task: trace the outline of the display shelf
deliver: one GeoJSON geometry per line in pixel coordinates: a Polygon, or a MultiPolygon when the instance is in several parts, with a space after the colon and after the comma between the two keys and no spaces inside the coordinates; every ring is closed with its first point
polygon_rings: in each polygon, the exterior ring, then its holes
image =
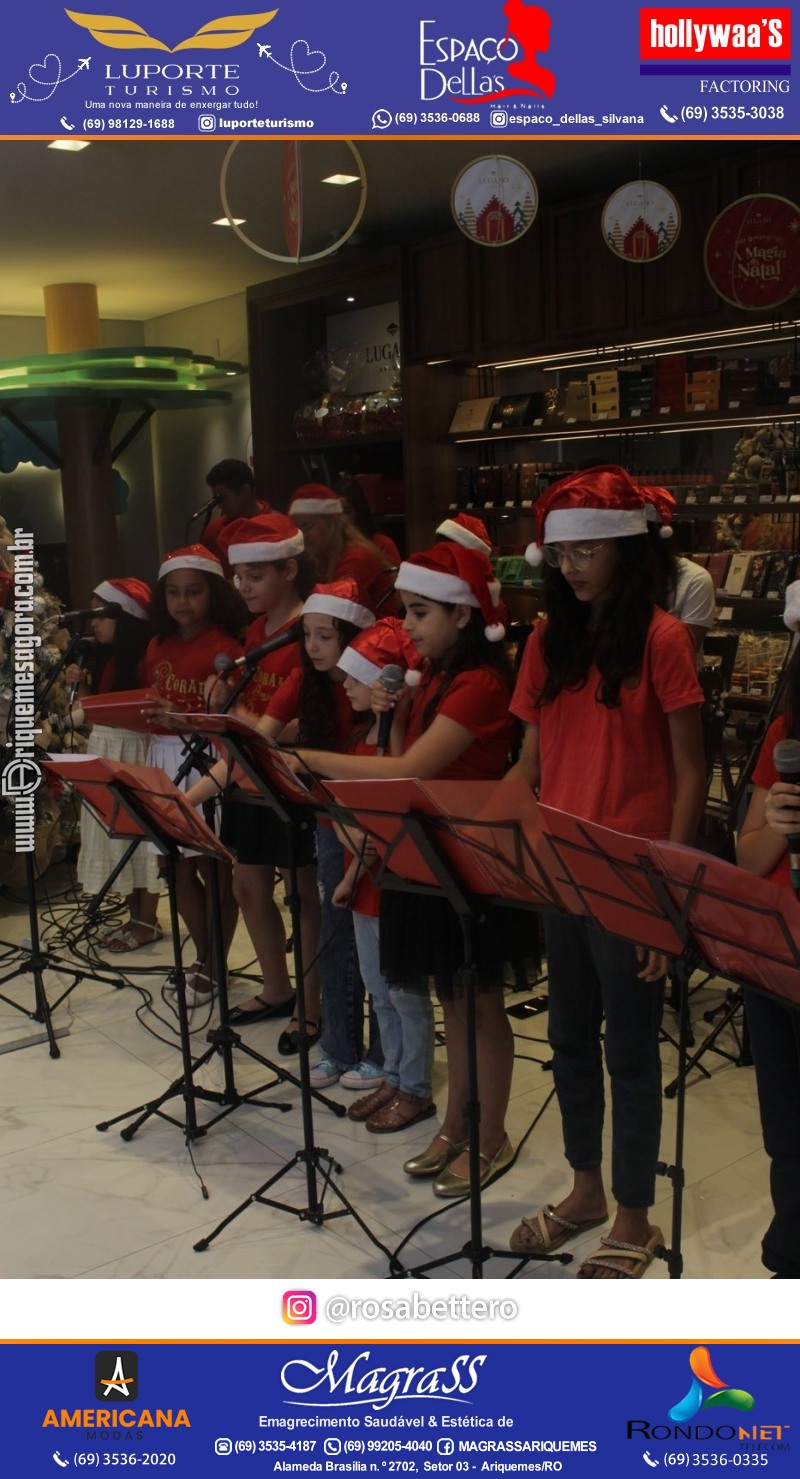
{"type": "Polygon", "coordinates": [[[446,433],[446,442],[466,445],[478,443],[541,440],[558,441],[595,436],[599,438],[630,433],[652,434],[659,431],[678,432],[682,431],[721,430],[796,421],[800,419],[800,397],[796,404],[767,407],[758,405],[744,406],[734,412],[702,411],[624,418],[562,422],[543,421],[529,427],[518,427],[462,433],[446,433]]]}
{"type": "Polygon", "coordinates": [[[717,590],[716,595],[716,610],[715,624],[720,627],[732,628],[738,630],[750,630],[766,633],[773,632],[783,634],[787,631],[783,622],[784,601],[780,598],[760,598],[728,595],[722,590],[717,590]]]}

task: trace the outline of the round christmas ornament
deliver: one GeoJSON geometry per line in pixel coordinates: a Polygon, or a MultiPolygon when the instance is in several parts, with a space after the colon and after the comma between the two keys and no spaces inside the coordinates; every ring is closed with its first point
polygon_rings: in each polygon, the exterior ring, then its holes
{"type": "Polygon", "coordinates": [[[538,209],[538,190],[534,179],[527,169],[517,161],[505,156],[492,155],[476,159],[457,176],[451,192],[451,210],[457,225],[469,239],[483,246],[497,247],[506,245],[522,236],[533,223],[538,209]]]}
{"type": "Polygon", "coordinates": [[[743,309],[755,311],[768,310],[788,300],[800,290],[800,208],[790,200],[776,195],[757,194],[741,197],[719,214],[709,229],[704,248],[705,271],[714,289],[725,301],[743,309]]]}
{"type": "Polygon", "coordinates": [[[673,247],[680,231],[680,209],[674,196],[663,186],[653,181],[639,179],[622,186],[609,197],[602,212],[601,225],[604,238],[611,251],[623,260],[634,263],[646,263],[662,257],[673,247]]]}

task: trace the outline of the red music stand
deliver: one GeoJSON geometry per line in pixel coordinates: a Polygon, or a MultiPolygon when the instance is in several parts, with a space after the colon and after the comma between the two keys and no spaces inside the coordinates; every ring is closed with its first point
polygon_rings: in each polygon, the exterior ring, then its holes
{"type": "MultiPolygon", "coordinates": [[[[513,783],[486,788],[486,783],[404,782],[333,782],[334,793],[382,852],[382,871],[377,880],[389,884],[389,868],[401,874],[407,888],[430,888],[437,880],[461,917],[467,951],[479,900],[497,888],[500,900],[587,918],[601,930],[673,957],[680,999],[679,1067],[674,1165],[659,1162],[657,1170],[671,1181],[673,1192],[671,1247],[658,1249],[674,1279],[682,1274],[681,1238],[686,1071],[689,1028],[688,983],[692,971],[701,964],[741,985],[748,985],[800,1008],[800,905],[787,891],[691,848],[624,835],[540,805],[513,783]],[[396,809],[385,803],[390,793],[396,809]]],[[[480,1245],[480,1197],[473,1197],[472,1241],[462,1250],[472,1261],[474,1278],[483,1276],[479,1266],[488,1253],[480,1245]]],[[[471,1141],[476,1137],[479,1106],[472,1104],[471,1141]]],[[[471,1158],[471,1183],[478,1186],[477,1157],[471,1158]]]]}
{"type": "MultiPolygon", "coordinates": [[[[128,1142],[152,1114],[180,1127],[188,1145],[244,1102],[287,1111],[291,1106],[257,1097],[280,1081],[280,1076],[243,1095],[237,1092],[233,1073],[232,1050],[234,1046],[258,1059],[226,1024],[209,1034],[209,1049],[193,1061],[190,1040],[174,869],[184,847],[215,861],[230,861],[230,854],[165,772],[155,767],[136,766],[90,756],[45,761],[46,767],[73,786],[110,837],[152,842],[165,860],[181,1052],[183,1072],[160,1096],[97,1125],[101,1132],[134,1114],[138,1117],[119,1133],[128,1142]],[[219,1052],[223,1058],[226,1084],[221,1092],[194,1085],[194,1073],[219,1052]],[[197,1124],[196,1103],[201,1100],[221,1106],[219,1113],[202,1125],[197,1124]],[[183,1098],[185,1118],[180,1122],[161,1107],[177,1096],[183,1098]]],[[[224,971],[219,990],[225,993],[224,971]]]]}
{"type": "MultiPolygon", "coordinates": [[[[470,1238],[460,1249],[406,1271],[398,1256],[418,1228],[448,1209],[432,1213],[408,1233],[393,1253],[390,1267],[392,1274],[424,1276],[460,1256],[469,1262],[472,1278],[484,1278],[484,1266],[492,1257],[515,1261],[510,1278],[529,1260],[483,1244],[480,1172],[480,1108],[477,1066],[475,933],[488,900],[535,908],[559,907],[545,873],[519,826],[520,810],[531,816],[536,803],[527,787],[500,787],[494,782],[459,782],[406,780],[329,782],[340,809],[331,813],[346,826],[354,826],[372,838],[382,860],[373,881],[390,888],[445,897],[459,918],[464,948],[463,978],[467,1042],[468,1099],[465,1108],[469,1137],[470,1189],[464,1198],[470,1205],[470,1238]]],[[[571,1253],[532,1254],[538,1261],[572,1262],[571,1253]]],[[[554,1095],[552,1090],[535,1120],[535,1125],[554,1095]]]]}

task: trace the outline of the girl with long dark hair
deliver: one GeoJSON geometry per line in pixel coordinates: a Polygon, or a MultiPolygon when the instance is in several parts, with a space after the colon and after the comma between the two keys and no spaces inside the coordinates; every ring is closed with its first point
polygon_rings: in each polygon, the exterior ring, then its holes
{"type": "MultiPolygon", "coordinates": [[[[247,611],[240,595],[225,582],[219,560],[201,545],[192,545],[163,556],[152,605],[153,637],[146,651],[147,680],[158,692],[164,710],[200,714],[206,707],[205,689],[208,678],[215,674],[215,659],[220,653],[235,659],[240,656],[247,611]]],[[[225,947],[227,951],[235,929],[238,912],[232,890],[229,866],[187,854],[176,864],[176,886],[178,909],[191,937],[196,957],[186,977],[186,994],[189,1005],[209,1003],[214,993],[210,957],[210,868],[216,865],[220,879],[225,947]]],[[[174,776],[180,767],[184,745],[181,734],[159,728],[156,710],[147,762],[174,776]]],[[[192,771],[182,779],[182,789],[188,790],[197,772],[192,771]]]]}
{"type": "MultiPolygon", "coordinates": [[[[152,634],[150,615],[152,592],[146,583],[132,576],[101,581],[91,595],[90,606],[99,613],[89,621],[94,645],[84,668],[72,663],[66,670],[67,681],[78,684],[77,695],[100,695],[142,688],[146,682],[145,653],[152,634]],[[102,609],[113,603],[118,609],[117,616],[101,616],[102,609]]],[[[132,951],[161,938],[163,932],[156,918],[160,891],[156,856],[142,845],[136,849],[116,881],[117,891],[125,896],[129,918],[102,936],[100,946],[113,953],[132,951]]],[[[86,894],[97,894],[128,847],[126,842],[109,837],[86,806],[81,812],[81,842],[77,867],[78,880],[86,894]]],[[[88,740],[88,753],[108,759],[137,765],[146,763],[149,736],[142,733],[94,723],[88,740]]]]}
{"type": "MultiPolygon", "coordinates": [[[[556,483],[536,505],[537,542],[527,552],[532,564],[545,560],[546,618],[527,642],[511,708],[526,726],[520,758],[509,776],[527,781],[547,805],[625,833],[693,844],[702,812],[705,774],[694,646],[686,627],[656,606],[643,494],[620,467],[608,466],[581,471],[556,483]]],[[[639,1278],[649,1266],[663,1235],[647,1216],[654,1199],[661,1117],[659,1040],[666,958],[605,934],[578,918],[551,916],[545,922],[549,991],[549,1030],[566,1153],[575,1180],[568,1194],[523,1220],[510,1239],[513,1252],[549,1252],[608,1218],[601,1168],[604,1090],[601,1030],[612,1095],[612,1193],[618,1203],[614,1220],[598,1251],[580,1265],[579,1277],[639,1278]]]]}

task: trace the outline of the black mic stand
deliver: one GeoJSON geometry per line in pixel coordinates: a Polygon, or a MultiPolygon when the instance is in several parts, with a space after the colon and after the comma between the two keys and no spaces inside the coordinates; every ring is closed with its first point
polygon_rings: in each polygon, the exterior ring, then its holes
{"type": "MultiPolygon", "coordinates": [[[[185,978],[179,952],[175,959],[173,978],[175,982],[184,1069],[183,1075],[172,1083],[162,1095],[146,1104],[124,1112],[97,1125],[97,1130],[104,1131],[132,1115],[138,1116],[120,1134],[123,1139],[130,1140],[151,1115],[161,1113],[161,1105],[184,1091],[184,1081],[188,1078],[191,1096],[225,1106],[199,1130],[194,1125],[191,1136],[187,1128],[187,1139],[203,1134],[221,1119],[245,1103],[288,1111],[292,1105],[258,1097],[267,1090],[286,1082],[302,1089],[301,1082],[292,1074],[265,1057],[243,1041],[230,1024],[227,985],[227,969],[219,874],[220,854],[210,856],[211,938],[214,964],[213,969],[219,996],[219,1026],[210,1028],[206,1036],[209,1047],[195,1059],[184,1051],[180,998],[183,991],[185,1009],[185,978]],[[266,1069],[273,1075],[270,1081],[241,1094],[236,1086],[233,1062],[233,1052],[240,1052],[266,1069]],[[194,1074],[218,1055],[223,1059],[224,1088],[221,1092],[194,1087],[194,1074]]],[[[178,771],[176,780],[188,772],[199,751],[205,748],[207,738],[201,731],[193,736],[188,755],[178,771]]],[[[212,798],[204,806],[206,825],[210,834],[215,837],[213,825],[214,802],[212,798]]],[[[341,1107],[317,1093],[321,1101],[338,1113],[345,1113],[341,1107]]],[[[252,674],[247,673],[231,696],[231,703],[252,674]]],[[[190,716],[202,723],[207,716],[190,716]]],[[[209,1006],[214,998],[209,993],[209,1006]]],[[[225,850],[220,847],[220,852],[227,857],[225,850]]],[[[172,865],[179,860],[179,852],[172,865]]]]}
{"type": "Polygon", "coordinates": [[[317,1226],[338,1217],[351,1216],[374,1245],[389,1259],[391,1254],[370,1229],[333,1177],[342,1174],[343,1167],[314,1139],[313,1099],[320,1099],[343,1118],[345,1107],[326,1099],[311,1087],[308,1036],[306,1031],[305,972],[302,949],[300,912],[301,908],[297,879],[296,828],[310,826],[313,813],[307,802],[304,808],[289,800],[270,762],[270,755],[278,749],[263,736],[250,733],[240,724],[227,731],[220,730],[220,737],[233,761],[240,766],[258,794],[243,793],[236,799],[252,804],[268,805],[283,825],[286,839],[290,887],[287,900],[291,922],[299,1041],[298,1045],[303,1136],[303,1145],[286,1164],[257,1188],[209,1233],[194,1245],[195,1251],[205,1251],[216,1238],[253,1203],[269,1206],[317,1226]],[[306,1202],[298,1207],[267,1194],[298,1166],[305,1170],[306,1202]],[[331,1210],[325,1209],[325,1197],[329,1191],[341,1204],[331,1210]]]}
{"type": "MultiPolygon", "coordinates": [[[[192,1059],[177,900],[176,869],[183,845],[215,861],[228,859],[228,853],[165,774],[157,770],[87,757],[87,769],[95,768],[104,779],[88,778],[72,770],[68,778],[94,811],[101,826],[113,837],[135,835],[152,843],[163,858],[168,891],[177,1008],[183,1071],[158,1098],[97,1125],[100,1132],[135,1113],[140,1117],[120,1132],[122,1140],[130,1140],[144,1121],[155,1114],[180,1128],[188,1145],[200,1137],[241,1103],[248,1102],[287,1111],[291,1105],[258,1099],[258,1095],[278,1082],[277,1078],[241,1096],[235,1089],[229,1053],[235,1037],[229,1030],[225,1043],[215,1044],[199,1059],[192,1059]],[[213,1091],[194,1084],[194,1072],[225,1047],[225,1089],[213,1091]],[[197,1121],[196,1104],[199,1100],[221,1106],[219,1113],[201,1126],[197,1121]],[[185,1105],[183,1121],[165,1112],[162,1106],[179,1096],[185,1105]]],[[[63,778],[66,768],[53,761],[50,767],[63,778]]],[[[217,920],[217,940],[221,942],[221,918],[217,920]]]]}
{"type": "MultiPolygon", "coordinates": [[[[125,983],[118,975],[103,975],[94,970],[79,968],[48,950],[42,949],[37,913],[35,852],[28,850],[23,853],[29,934],[28,946],[0,940],[1,946],[17,958],[11,969],[0,978],[0,988],[24,975],[32,974],[34,985],[34,1011],[0,992],[0,1000],[33,1021],[44,1025],[44,1035],[34,1034],[7,1047],[6,1052],[48,1041],[50,1058],[57,1058],[61,1055],[56,1039],[68,1034],[69,1028],[54,1028],[52,1014],[80,983],[88,979],[120,989],[125,983]],[[52,1003],[48,1000],[43,973],[48,970],[67,977],[70,983],[52,1003]]],[[[37,693],[35,724],[42,717],[44,702],[60,674],[76,651],[82,639],[76,631],[43,688],[37,693]]],[[[40,765],[50,758],[46,751],[38,751],[36,764],[40,765]]],[[[12,707],[12,746],[13,742],[13,713],[12,707]]]]}

